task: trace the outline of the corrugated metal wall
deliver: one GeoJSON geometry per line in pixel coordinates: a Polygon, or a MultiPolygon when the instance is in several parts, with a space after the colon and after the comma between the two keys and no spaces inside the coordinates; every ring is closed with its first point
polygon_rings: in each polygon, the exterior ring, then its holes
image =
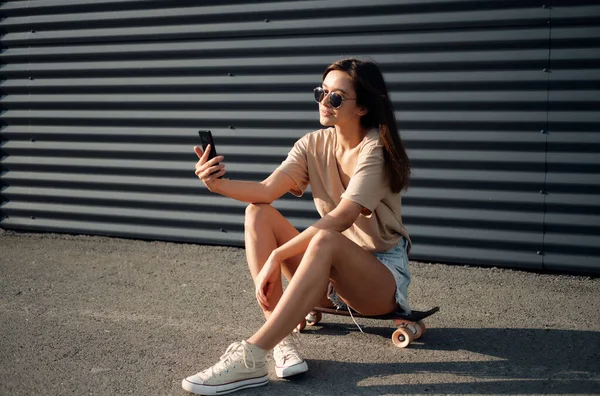
{"type": "Polygon", "coordinates": [[[546,204],[544,244],[544,269],[562,269],[574,266],[578,269],[600,272],[600,1],[578,1],[556,0],[552,10],[551,57],[548,98],[549,102],[547,146],[546,204]]]}
{"type": "MultiPolygon", "coordinates": [[[[96,234],[221,244],[243,245],[243,204],[209,193],[193,175],[198,129],[212,129],[220,153],[225,154],[230,178],[261,180],[279,164],[296,139],[320,126],[311,91],[327,64],[346,56],[369,57],[380,64],[392,93],[401,132],[414,165],[414,179],[404,201],[404,219],[415,242],[412,259],[539,269],[562,269],[600,272],[600,119],[598,113],[600,82],[599,7],[592,2],[413,0],[331,1],[220,1],[51,0],[3,2],[0,6],[2,37],[2,207],[2,228],[96,234]]],[[[275,204],[299,229],[310,225],[316,215],[310,195],[300,199],[287,196],[275,204]]]]}

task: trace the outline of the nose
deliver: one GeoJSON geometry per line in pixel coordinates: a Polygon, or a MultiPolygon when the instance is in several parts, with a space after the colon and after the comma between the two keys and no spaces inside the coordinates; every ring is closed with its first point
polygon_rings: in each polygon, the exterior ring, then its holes
{"type": "Polygon", "coordinates": [[[331,92],[327,92],[323,97],[321,101],[322,104],[327,107],[331,107],[330,98],[330,96],[331,92]]]}

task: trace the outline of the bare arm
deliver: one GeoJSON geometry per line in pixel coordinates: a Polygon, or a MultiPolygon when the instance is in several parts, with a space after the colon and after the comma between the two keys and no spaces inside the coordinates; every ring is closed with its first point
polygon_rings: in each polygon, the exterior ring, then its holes
{"type": "MultiPolygon", "coordinates": [[[[199,147],[193,147],[199,159],[196,165],[196,174],[205,184],[209,190],[240,201],[252,203],[271,203],[295,186],[293,179],[284,173],[276,171],[262,182],[238,181],[218,178],[225,174],[224,163],[216,165],[224,160],[224,156],[218,156],[207,162],[210,145],[204,153],[199,147]]],[[[291,240],[274,250],[273,254],[278,260],[283,261],[305,251],[311,239],[316,235],[319,230],[331,230],[342,232],[351,226],[361,213],[362,207],[354,202],[343,198],[336,208],[291,240]]]]}
{"type": "Polygon", "coordinates": [[[210,191],[244,202],[253,203],[271,203],[280,197],[292,188],[295,184],[292,178],[282,172],[276,171],[262,182],[232,180],[219,178],[225,174],[225,167],[222,162],[224,158],[223,156],[218,156],[207,162],[210,145],[204,153],[199,147],[193,147],[199,159],[196,165],[196,174],[204,183],[210,191]]]}
{"type": "Polygon", "coordinates": [[[269,204],[280,197],[288,191],[294,186],[294,181],[284,173],[279,171],[275,171],[265,180],[261,182],[245,181],[221,179],[218,185],[212,191],[217,193],[243,202],[254,203],[265,203],[269,204]]]}
{"type": "Polygon", "coordinates": [[[301,233],[283,245],[275,249],[273,253],[278,260],[283,261],[307,250],[308,245],[313,237],[321,230],[330,230],[342,232],[349,228],[357,219],[361,212],[362,206],[352,201],[346,199],[342,199],[338,206],[328,214],[306,229],[301,233]]]}

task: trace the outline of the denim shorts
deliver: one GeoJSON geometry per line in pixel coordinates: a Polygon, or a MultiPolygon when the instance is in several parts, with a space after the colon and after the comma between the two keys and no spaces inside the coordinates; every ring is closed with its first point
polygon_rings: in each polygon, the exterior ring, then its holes
{"type": "MultiPolygon", "coordinates": [[[[410,313],[411,311],[407,298],[408,287],[411,281],[411,277],[408,264],[408,257],[407,252],[408,242],[406,238],[402,237],[398,244],[388,251],[372,253],[375,257],[391,271],[396,283],[395,299],[403,312],[410,313]]],[[[328,289],[327,297],[337,309],[348,309],[347,305],[338,295],[330,282],[328,289]]]]}

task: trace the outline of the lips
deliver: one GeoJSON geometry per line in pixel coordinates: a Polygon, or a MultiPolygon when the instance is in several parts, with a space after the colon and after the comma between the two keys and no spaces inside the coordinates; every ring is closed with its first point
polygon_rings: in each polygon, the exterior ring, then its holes
{"type": "Polygon", "coordinates": [[[332,113],[325,111],[320,111],[320,114],[325,117],[329,117],[333,116],[333,113],[332,113]]]}

